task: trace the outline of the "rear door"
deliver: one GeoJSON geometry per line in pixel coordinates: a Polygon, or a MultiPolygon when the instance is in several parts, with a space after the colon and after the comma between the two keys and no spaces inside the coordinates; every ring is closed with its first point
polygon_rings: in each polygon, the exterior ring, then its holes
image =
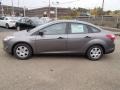
{"type": "Polygon", "coordinates": [[[67,48],[68,46],[68,51],[75,52],[83,52],[81,51],[85,48],[84,47],[88,42],[88,41],[92,39],[89,35],[87,25],[80,23],[69,23],[69,28],[68,37],[68,41],[67,48]]]}

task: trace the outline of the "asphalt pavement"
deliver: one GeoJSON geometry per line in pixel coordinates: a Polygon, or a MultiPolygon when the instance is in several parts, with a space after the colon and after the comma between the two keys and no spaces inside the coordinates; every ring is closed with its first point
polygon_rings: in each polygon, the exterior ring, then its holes
{"type": "MultiPolygon", "coordinates": [[[[3,50],[2,39],[6,36],[12,34],[15,30],[11,31],[7,30],[4,32],[0,32],[0,90],[120,90],[120,42],[120,37],[117,37],[117,40],[115,41],[116,45],[116,49],[114,53],[107,55],[104,56],[101,60],[97,61],[90,61],[84,57],[79,55],[41,55],[33,56],[31,59],[27,60],[19,60],[12,56],[8,54],[3,50]]],[[[4,28],[0,28],[1,31],[4,28]]]]}
{"type": "Polygon", "coordinates": [[[0,27],[0,32],[9,32],[16,31],[16,29],[14,28],[7,29],[3,27],[0,27]]]}

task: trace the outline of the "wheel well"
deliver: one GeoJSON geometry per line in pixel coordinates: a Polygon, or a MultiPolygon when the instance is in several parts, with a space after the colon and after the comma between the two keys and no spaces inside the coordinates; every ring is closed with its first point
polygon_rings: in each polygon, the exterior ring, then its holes
{"type": "Polygon", "coordinates": [[[18,44],[25,44],[29,45],[32,50],[32,54],[33,53],[33,49],[31,45],[25,42],[18,42],[14,44],[12,48],[12,54],[14,54],[14,50],[13,52],[15,46],[18,44]]]}
{"type": "Polygon", "coordinates": [[[9,25],[7,22],[5,25],[9,25]]]}
{"type": "Polygon", "coordinates": [[[91,48],[93,46],[100,46],[103,50],[104,55],[105,53],[105,49],[103,45],[99,44],[96,44],[89,46],[86,51],[86,54],[90,47],[91,48]]]}

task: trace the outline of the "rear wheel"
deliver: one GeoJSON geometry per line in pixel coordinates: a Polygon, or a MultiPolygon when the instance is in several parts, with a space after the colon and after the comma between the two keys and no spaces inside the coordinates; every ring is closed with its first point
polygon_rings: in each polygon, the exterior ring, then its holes
{"type": "Polygon", "coordinates": [[[98,45],[93,45],[95,46],[90,47],[87,52],[87,55],[88,59],[93,60],[91,61],[96,61],[100,59],[103,55],[103,48],[102,47],[98,45]]]}
{"type": "Polygon", "coordinates": [[[24,44],[20,43],[21,44],[17,44],[14,48],[13,50],[15,57],[17,57],[19,59],[24,60],[30,58],[32,54],[32,49],[28,44],[24,44]]]}

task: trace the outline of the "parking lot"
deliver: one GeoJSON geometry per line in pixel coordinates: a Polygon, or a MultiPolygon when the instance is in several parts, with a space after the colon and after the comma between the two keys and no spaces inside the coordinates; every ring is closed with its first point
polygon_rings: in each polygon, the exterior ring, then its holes
{"type": "Polygon", "coordinates": [[[0,28],[0,90],[119,90],[120,88],[120,41],[120,37],[117,37],[116,44],[116,49],[114,53],[107,55],[104,56],[101,60],[97,61],[90,61],[84,57],[79,55],[39,55],[35,56],[28,60],[19,60],[3,51],[2,40],[4,37],[16,31],[12,29],[8,30],[4,28],[0,28]]]}

